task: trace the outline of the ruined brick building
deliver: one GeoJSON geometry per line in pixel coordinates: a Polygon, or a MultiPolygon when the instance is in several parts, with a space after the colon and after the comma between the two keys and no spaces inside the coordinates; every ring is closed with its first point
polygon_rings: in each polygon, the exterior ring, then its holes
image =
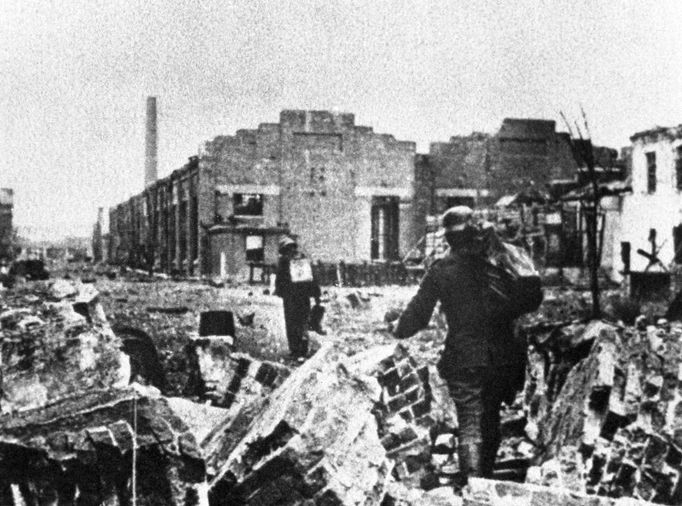
{"type": "Polygon", "coordinates": [[[429,154],[418,160],[423,181],[421,192],[430,204],[429,214],[437,214],[454,205],[478,206],[491,204],[501,197],[531,188],[545,190],[551,181],[575,178],[577,166],[571,152],[569,134],[555,131],[555,122],[549,120],[505,118],[496,135],[477,132],[467,136],[452,136],[448,142],[437,142],[430,145],[429,154]]]}
{"type": "Polygon", "coordinates": [[[682,262],[682,124],[674,127],[658,127],[636,133],[631,137],[632,146],[629,151],[631,160],[632,193],[622,197],[620,204],[621,233],[614,238],[620,247],[614,247],[614,263],[624,269],[620,256],[620,249],[627,244],[627,251],[631,252],[630,267],[633,271],[658,270],[661,265],[650,265],[650,260],[636,251],[641,250],[651,253],[653,245],[656,249],[657,256],[665,266],[679,266],[682,262]]]}
{"type": "Polygon", "coordinates": [[[13,256],[12,246],[13,232],[13,190],[9,188],[0,188],[0,259],[7,259],[13,256]]]}
{"type": "Polygon", "coordinates": [[[432,143],[428,154],[417,154],[414,142],[397,141],[392,135],[377,134],[369,127],[355,125],[354,114],[319,111],[282,110],[278,123],[264,123],[252,130],[238,130],[234,136],[219,136],[205,143],[184,166],[163,179],[156,180],[156,106],[148,102],[146,190],[110,210],[110,259],[114,262],[194,275],[241,277],[254,266],[264,268],[277,262],[277,243],[282,234],[294,234],[309,255],[318,261],[355,263],[400,260],[425,233],[427,218],[458,204],[476,206],[492,204],[502,196],[529,188],[545,189],[551,180],[576,178],[577,166],[571,152],[568,134],[556,132],[554,121],[527,119],[505,119],[496,135],[481,133],[452,137],[449,142],[432,143]]]}
{"type": "Polygon", "coordinates": [[[242,275],[249,264],[263,265],[277,262],[277,241],[284,232],[297,236],[304,250],[317,260],[333,262],[341,260],[352,262],[395,259],[418,239],[412,204],[414,181],[415,143],[395,140],[394,136],[374,133],[372,128],[354,125],[354,115],[317,111],[284,110],[278,123],[262,124],[255,130],[240,130],[233,136],[220,136],[206,143],[186,165],[165,178],[149,184],[144,192],[110,210],[110,244],[112,260],[140,266],[154,265],[165,271],[178,271],[190,274],[242,275]]]}

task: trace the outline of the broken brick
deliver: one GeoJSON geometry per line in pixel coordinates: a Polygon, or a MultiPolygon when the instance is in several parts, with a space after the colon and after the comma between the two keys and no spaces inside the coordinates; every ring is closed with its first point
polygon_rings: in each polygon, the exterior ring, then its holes
{"type": "Polygon", "coordinates": [[[122,452],[130,451],[133,447],[133,430],[127,422],[120,420],[109,425],[108,427],[112,434],[118,446],[122,452]]]}
{"type": "Polygon", "coordinates": [[[430,412],[430,402],[426,400],[421,401],[416,403],[411,406],[412,413],[416,419],[430,412]]]}
{"type": "Polygon", "coordinates": [[[110,430],[106,427],[95,427],[87,430],[88,435],[93,443],[93,444],[114,447],[117,445],[112,434],[110,430]]]}
{"type": "Polygon", "coordinates": [[[421,384],[418,376],[414,373],[410,373],[402,378],[400,382],[400,388],[402,391],[406,391],[413,387],[421,384]]]}
{"type": "Polygon", "coordinates": [[[381,386],[388,387],[397,387],[400,382],[400,377],[397,370],[394,368],[387,371],[382,375],[378,379],[381,386]]]}

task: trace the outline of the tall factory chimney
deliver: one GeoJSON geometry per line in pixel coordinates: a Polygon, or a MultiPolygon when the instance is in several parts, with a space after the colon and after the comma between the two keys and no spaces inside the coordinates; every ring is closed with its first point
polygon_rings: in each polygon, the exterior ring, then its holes
{"type": "Polygon", "coordinates": [[[154,183],[157,179],[157,167],[158,163],[157,156],[157,112],[156,97],[148,96],[146,106],[146,124],[145,147],[145,187],[154,183]]]}

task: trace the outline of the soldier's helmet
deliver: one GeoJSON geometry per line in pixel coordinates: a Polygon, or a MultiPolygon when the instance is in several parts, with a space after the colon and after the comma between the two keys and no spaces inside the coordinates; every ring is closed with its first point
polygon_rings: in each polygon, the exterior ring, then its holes
{"type": "Polygon", "coordinates": [[[474,217],[473,209],[467,206],[461,205],[452,207],[445,211],[442,217],[442,225],[446,232],[456,232],[464,230],[468,226],[473,225],[474,217]]]}
{"type": "Polygon", "coordinates": [[[290,248],[294,246],[298,246],[295,240],[289,236],[285,236],[280,239],[278,246],[279,246],[279,252],[281,253],[290,248]]]}

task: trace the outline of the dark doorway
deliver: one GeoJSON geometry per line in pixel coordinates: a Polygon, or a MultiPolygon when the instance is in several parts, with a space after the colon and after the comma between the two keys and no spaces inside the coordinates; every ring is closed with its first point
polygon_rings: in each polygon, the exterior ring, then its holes
{"type": "Polygon", "coordinates": [[[679,226],[673,227],[673,236],[674,258],[674,262],[677,264],[682,264],[682,225],[677,225],[679,226]]]}
{"type": "Polygon", "coordinates": [[[399,257],[399,197],[374,197],[372,201],[371,216],[371,256],[372,260],[397,260],[399,257]]]}
{"type": "Polygon", "coordinates": [[[562,216],[563,234],[561,247],[563,252],[562,265],[565,267],[583,267],[583,247],[582,216],[578,208],[571,207],[562,209],[562,216]]]}

